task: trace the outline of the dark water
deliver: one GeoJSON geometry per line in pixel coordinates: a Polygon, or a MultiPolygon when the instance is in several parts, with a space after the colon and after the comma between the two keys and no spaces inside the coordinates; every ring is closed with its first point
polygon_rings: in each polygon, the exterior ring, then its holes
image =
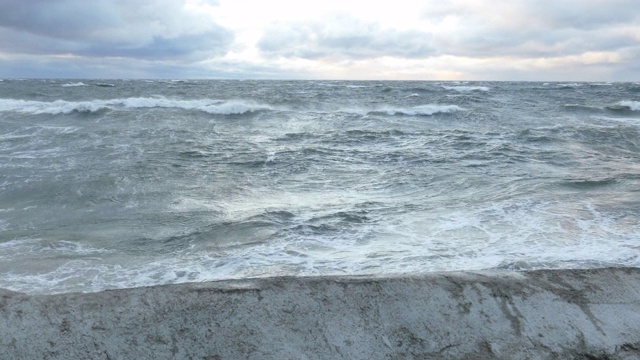
{"type": "Polygon", "coordinates": [[[66,292],[239,277],[285,275],[410,273],[446,270],[567,268],[640,265],[640,83],[495,83],[268,81],[187,81],[5,80],[0,83],[0,287],[35,293],[66,292]]]}

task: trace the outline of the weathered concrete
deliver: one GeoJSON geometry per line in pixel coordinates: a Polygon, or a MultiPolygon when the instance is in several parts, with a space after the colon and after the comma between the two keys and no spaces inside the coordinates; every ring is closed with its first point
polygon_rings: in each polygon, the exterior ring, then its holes
{"type": "Polygon", "coordinates": [[[312,359],[640,359],[640,269],[600,269],[592,270],[539,271],[521,273],[501,272],[443,273],[415,276],[374,278],[364,277],[276,278],[175,285],[108,291],[99,293],[34,296],[0,290],[0,358],[8,359],[312,359]]]}

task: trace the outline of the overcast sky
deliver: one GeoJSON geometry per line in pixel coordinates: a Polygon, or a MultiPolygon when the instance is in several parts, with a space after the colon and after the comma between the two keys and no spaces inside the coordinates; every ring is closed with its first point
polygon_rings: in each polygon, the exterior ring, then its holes
{"type": "Polygon", "coordinates": [[[640,0],[382,0],[378,1],[332,0],[0,0],[0,78],[32,77],[49,78],[211,78],[485,80],[594,81],[640,81],[640,0]]]}

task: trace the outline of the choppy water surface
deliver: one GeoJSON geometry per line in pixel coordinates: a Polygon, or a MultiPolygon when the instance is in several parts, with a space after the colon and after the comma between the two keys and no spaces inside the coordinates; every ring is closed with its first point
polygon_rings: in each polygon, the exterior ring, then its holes
{"type": "Polygon", "coordinates": [[[0,287],[32,293],[86,291],[157,284],[259,276],[290,275],[415,273],[446,270],[570,268],[640,265],[640,83],[494,83],[271,81],[184,81],[6,80],[0,82],[0,287]]]}

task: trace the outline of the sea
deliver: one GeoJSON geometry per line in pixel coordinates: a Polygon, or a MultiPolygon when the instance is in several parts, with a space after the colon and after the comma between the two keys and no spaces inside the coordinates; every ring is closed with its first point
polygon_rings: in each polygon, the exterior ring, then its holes
{"type": "Polygon", "coordinates": [[[3,79],[0,83],[0,288],[34,294],[78,292],[213,280],[279,276],[364,275],[379,276],[451,271],[640,267],[640,83],[356,81],[126,80],[3,79]]]}

